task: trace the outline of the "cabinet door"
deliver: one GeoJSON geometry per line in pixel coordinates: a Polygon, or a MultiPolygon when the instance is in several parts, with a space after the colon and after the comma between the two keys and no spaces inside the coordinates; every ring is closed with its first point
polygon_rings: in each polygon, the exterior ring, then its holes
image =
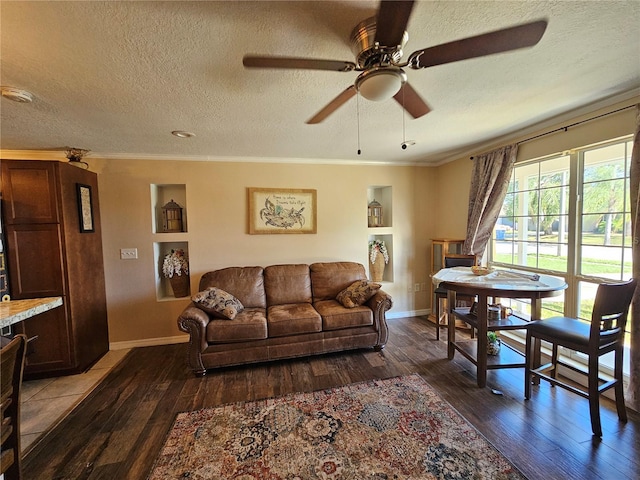
{"type": "Polygon", "coordinates": [[[2,189],[4,202],[4,221],[6,225],[29,223],[57,223],[59,219],[59,210],[57,201],[56,178],[55,166],[52,162],[24,161],[11,160],[2,162],[2,189]]]}
{"type": "Polygon", "coordinates": [[[55,371],[65,371],[73,366],[70,339],[69,323],[67,319],[67,298],[63,297],[63,305],[48,311],[29,318],[21,322],[16,330],[25,334],[30,341],[28,345],[24,373],[26,379],[34,375],[55,371]]]}
{"type": "Polygon", "coordinates": [[[11,291],[14,298],[18,299],[57,296],[65,294],[64,288],[60,224],[33,225],[8,225],[6,233],[7,239],[11,291]]]}

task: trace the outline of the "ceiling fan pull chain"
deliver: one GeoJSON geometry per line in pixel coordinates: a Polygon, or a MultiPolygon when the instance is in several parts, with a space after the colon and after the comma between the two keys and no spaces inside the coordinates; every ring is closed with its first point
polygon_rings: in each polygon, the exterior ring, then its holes
{"type": "Polygon", "coordinates": [[[402,119],[402,140],[401,147],[404,151],[407,147],[406,137],[405,124],[405,89],[403,84],[402,93],[402,107],[403,107],[401,111],[402,119]]]}
{"type": "Polygon", "coordinates": [[[361,154],[360,143],[360,126],[359,119],[360,121],[359,110],[359,97],[360,97],[359,93],[356,93],[356,100],[357,120],[357,147],[358,145],[357,154],[359,155],[361,154]]]}
{"type": "Polygon", "coordinates": [[[402,107],[403,107],[401,111],[402,119],[403,142],[402,145],[404,146],[406,143],[405,121],[405,90],[406,89],[402,88],[402,107]]]}

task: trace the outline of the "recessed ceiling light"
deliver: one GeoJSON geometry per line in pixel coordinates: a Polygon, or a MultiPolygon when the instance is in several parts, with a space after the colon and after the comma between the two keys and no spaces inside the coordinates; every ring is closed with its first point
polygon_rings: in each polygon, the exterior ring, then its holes
{"type": "Polygon", "coordinates": [[[13,101],[21,103],[31,103],[33,100],[33,95],[28,91],[8,86],[0,87],[2,97],[6,98],[13,101]]]}
{"type": "Polygon", "coordinates": [[[177,130],[171,132],[172,134],[173,135],[180,138],[188,138],[195,137],[195,134],[190,132],[177,130]]]}

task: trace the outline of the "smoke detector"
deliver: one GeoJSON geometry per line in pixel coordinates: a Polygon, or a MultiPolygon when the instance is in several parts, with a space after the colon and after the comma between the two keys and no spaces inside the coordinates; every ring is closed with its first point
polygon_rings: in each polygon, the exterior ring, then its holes
{"type": "Polygon", "coordinates": [[[195,137],[195,134],[191,132],[178,130],[175,130],[171,132],[171,134],[179,138],[190,138],[195,137]]]}
{"type": "Polygon", "coordinates": [[[6,98],[13,101],[20,103],[31,103],[33,100],[33,95],[28,91],[8,86],[2,86],[0,89],[2,97],[6,98]]]}

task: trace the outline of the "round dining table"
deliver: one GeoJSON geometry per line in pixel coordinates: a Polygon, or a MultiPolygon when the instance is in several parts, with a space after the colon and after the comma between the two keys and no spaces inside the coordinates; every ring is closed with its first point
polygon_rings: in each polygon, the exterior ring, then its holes
{"type": "MultiPolygon", "coordinates": [[[[505,345],[496,356],[487,355],[487,332],[492,331],[525,329],[529,321],[540,319],[542,299],[561,295],[567,284],[563,279],[547,275],[542,275],[512,270],[496,270],[484,275],[475,275],[470,267],[444,268],[432,276],[435,288],[440,287],[447,290],[447,307],[449,315],[461,320],[477,330],[477,339],[456,340],[456,321],[448,321],[448,358],[452,361],[457,351],[477,366],[477,385],[482,388],[486,386],[487,370],[503,368],[521,368],[525,366],[523,355],[505,345]],[[489,297],[497,304],[501,298],[530,300],[531,309],[530,320],[513,313],[497,318],[488,319],[489,297]],[[477,303],[472,307],[456,308],[456,294],[477,297],[477,303]]],[[[540,365],[540,341],[534,344],[534,365],[540,365]]]]}

